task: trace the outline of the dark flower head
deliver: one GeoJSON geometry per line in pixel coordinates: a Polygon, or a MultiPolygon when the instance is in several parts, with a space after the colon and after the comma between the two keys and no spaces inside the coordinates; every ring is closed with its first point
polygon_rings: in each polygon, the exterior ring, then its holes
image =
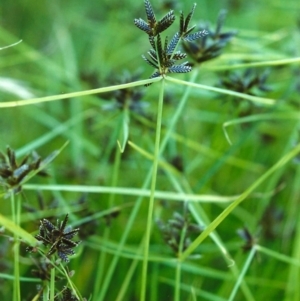
{"type": "MultiPolygon", "coordinates": [[[[157,21],[149,0],[145,0],[145,6],[147,18],[147,22],[141,19],[135,19],[135,25],[148,34],[150,44],[153,48],[148,51],[148,57],[142,56],[147,63],[156,69],[150,78],[153,78],[166,75],[168,73],[184,73],[192,71],[191,65],[187,62],[180,64],[176,64],[177,61],[186,57],[186,54],[176,50],[180,41],[194,41],[208,34],[205,30],[199,31],[195,33],[191,33],[195,26],[189,27],[189,24],[193,15],[196,5],[195,3],[186,18],[185,18],[182,11],[180,17],[180,27],[178,32],[173,37],[168,44],[168,37],[165,38],[164,47],[162,44],[161,33],[166,29],[174,22],[175,18],[174,14],[172,10],[168,13],[159,21],[157,21]]],[[[151,85],[149,84],[145,86],[151,85]]]]}
{"type": "Polygon", "coordinates": [[[216,58],[216,57],[220,56],[224,48],[228,43],[237,33],[236,31],[221,32],[221,30],[225,20],[226,13],[223,9],[220,13],[218,17],[216,28],[215,30],[211,30],[207,25],[205,31],[208,34],[200,40],[194,41],[190,39],[185,39],[183,46],[188,55],[195,61],[199,63],[216,58]]]}
{"type": "Polygon", "coordinates": [[[174,212],[173,217],[166,222],[166,223],[160,220],[157,221],[158,226],[162,234],[164,240],[167,245],[172,248],[176,255],[177,255],[187,249],[191,242],[191,236],[194,232],[198,234],[203,230],[200,226],[191,222],[189,212],[186,206],[184,209],[184,213],[182,216],[179,212],[174,212]]]}
{"type": "Polygon", "coordinates": [[[179,34],[181,38],[185,41],[187,41],[191,42],[198,39],[203,37],[207,35],[209,33],[205,30],[198,31],[194,33],[191,33],[194,29],[197,26],[195,25],[189,28],[189,24],[194,13],[195,7],[196,7],[196,3],[195,3],[192,8],[192,9],[185,19],[184,16],[183,12],[181,12],[180,17],[180,27],[179,34]]]}
{"type": "Polygon", "coordinates": [[[62,299],[59,300],[64,301],[78,301],[79,299],[75,296],[73,294],[71,289],[67,287],[64,287],[63,294],[63,295],[62,299]]]}
{"type": "MultiPolygon", "coordinates": [[[[150,65],[158,70],[152,74],[151,78],[157,77],[159,76],[163,76],[168,73],[185,73],[191,71],[191,66],[186,62],[180,64],[176,64],[177,61],[182,59],[186,57],[186,54],[179,51],[174,52],[175,45],[180,36],[176,35],[174,36],[170,43],[168,43],[168,38],[166,37],[163,48],[160,35],[158,34],[156,44],[157,42],[157,47],[152,49],[148,52],[149,58],[142,56],[145,61],[150,65]]],[[[150,44],[154,47],[155,43],[152,37],[150,37],[150,44]]]]}
{"type": "MultiPolygon", "coordinates": [[[[109,100],[111,102],[103,105],[103,109],[108,110],[112,110],[116,109],[123,110],[127,108],[131,111],[140,114],[144,114],[144,110],[149,105],[143,101],[143,97],[144,93],[138,86],[133,88],[128,88],[117,90],[111,92],[105,93],[101,95],[105,100],[109,100]]],[[[108,81],[110,85],[123,84],[132,82],[138,80],[140,77],[140,73],[131,74],[125,70],[122,75],[118,77],[111,79],[112,77],[108,81]]]]}
{"type": "Polygon", "coordinates": [[[244,71],[240,72],[241,71],[225,72],[220,82],[220,85],[228,89],[242,93],[246,93],[251,95],[255,95],[255,89],[264,92],[270,91],[270,89],[266,83],[268,75],[267,71],[260,72],[262,71],[258,69],[257,70],[249,68],[244,71]]]}
{"type": "Polygon", "coordinates": [[[79,245],[80,241],[72,241],[72,238],[79,232],[79,228],[71,230],[71,227],[66,227],[68,219],[68,213],[65,218],[61,223],[57,222],[57,226],[54,226],[48,219],[43,219],[40,221],[39,234],[36,235],[35,238],[40,241],[46,246],[50,247],[48,251],[47,256],[51,256],[57,252],[57,254],[64,262],[69,262],[68,256],[75,254],[73,250],[74,246],[75,247],[79,245]]]}
{"type": "Polygon", "coordinates": [[[28,177],[30,173],[36,173],[42,176],[47,176],[48,174],[42,170],[42,166],[49,161],[49,157],[43,162],[41,158],[36,152],[33,152],[29,155],[25,156],[21,162],[17,163],[15,151],[8,147],[7,148],[6,155],[0,152],[0,185],[4,187],[8,191],[15,193],[21,192],[23,182],[24,182],[26,177],[28,177]]]}
{"type": "Polygon", "coordinates": [[[245,226],[244,228],[240,229],[237,230],[237,234],[243,239],[244,243],[244,246],[243,244],[242,248],[244,252],[251,250],[253,247],[257,242],[257,238],[254,237],[245,226]]]}

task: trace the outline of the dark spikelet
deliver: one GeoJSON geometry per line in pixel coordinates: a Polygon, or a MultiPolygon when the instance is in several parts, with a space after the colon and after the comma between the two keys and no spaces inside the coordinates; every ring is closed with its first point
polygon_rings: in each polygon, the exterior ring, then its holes
{"type": "Polygon", "coordinates": [[[30,172],[29,165],[25,164],[22,165],[16,169],[14,170],[12,175],[20,180],[19,176],[20,177],[21,175],[25,175],[24,176],[28,174],[30,172]]]}
{"type": "MultiPolygon", "coordinates": [[[[67,232],[65,232],[65,238],[69,240],[73,238],[79,231],[79,228],[77,228],[72,230],[71,230],[67,232]]],[[[78,242],[73,242],[73,241],[70,243],[75,243],[77,246],[78,242]]]]}
{"type": "Polygon", "coordinates": [[[170,59],[166,61],[164,66],[165,68],[169,68],[173,66],[175,64],[175,60],[174,59],[170,59]]]}
{"type": "Polygon", "coordinates": [[[55,227],[51,222],[46,219],[43,219],[42,222],[42,226],[45,227],[46,230],[50,232],[55,229],[55,227]]]}
{"type": "Polygon", "coordinates": [[[15,158],[15,153],[11,148],[7,147],[7,153],[10,164],[13,169],[17,168],[16,157],[15,158]]]}
{"type": "Polygon", "coordinates": [[[151,61],[143,55],[142,54],[142,58],[151,66],[155,68],[158,68],[158,66],[156,65],[151,61]]]}
{"type": "Polygon", "coordinates": [[[173,53],[175,49],[178,44],[180,38],[180,34],[177,32],[173,37],[170,42],[168,46],[166,52],[168,53],[166,54],[171,54],[173,53]]]}
{"type": "Polygon", "coordinates": [[[188,63],[183,63],[185,64],[177,65],[173,65],[173,66],[169,68],[169,72],[172,73],[187,73],[191,71],[192,69],[193,68],[189,65],[185,65],[188,63]]]}
{"type": "Polygon", "coordinates": [[[161,64],[163,60],[163,51],[162,47],[161,38],[159,34],[158,33],[157,40],[157,52],[160,65],[161,64]]]}
{"type": "Polygon", "coordinates": [[[151,32],[151,29],[147,23],[143,20],[140,18],[141,19],[136,19],[134,20],[134,24],[140,29],[148,34],[152,33],[151,32]]]}
{"type": "Polygon", "coordinates": [[[78,246],[81,241],[76,241],[76,242],[69,239],[65,238],[67,236],[63,237],[61,241],[63,242],[65,248],[71,249],[70,248],[78,246]]]}
{"type": "Polygon", "coordinates": [[[152,7],[150,2],[148,1],[150,0],[146,0],[144,1],[145,5],[145,8],[148,21],[150,27],[153,28],[156,22],[156,18],[152,7]]]}
{"type": "Polygon", "coordinates": [[[221,12],[220,12],[218,17],[216,31],[215,30],[217,36],[218,35],[219,35],[221,31],[221,29],[224,23],[227,13],[227,11],[225,10],[221,10],[221,12]]]}
{"type": "Polygon", "coordinates": [[[66,225],[68,221],[68,215],[67,213],[62,223],[61,222],[61,226],[59,228],[60,231],[64,231],[64,230],[66,227],[66,225]]]}
{"type": "Polygon", "coordinates": [[[180,17],[180,27],[179,25],[180,30],[180,34],[184,32],[184,30],[185,22],[183,13],[181,10],[180,17]]]}
{"type": "Polygon", "coordinates": [[[198,39],[206,36],[207,34],[208,36],[208,31],[204,30],[191,34],[189,34],[183,37],[184,40],[190,42],[194,41],[198,39]]]}
{"type": "Polygon", "coordinates": [[[174,53],[172,57],[174,60],[179,60],[183,59],[187,57],[187,54],[185,53],[183,53],[179,51],[178,51],[174,53]]]}
{"type": "Polygon", "coordinates": [[[200,33],[190,34],[194,29],[196,27],[195,25],[189,28],[189,24],[194,13],[194,12],[196,5],[197,4],[194,4],[191,11],[190,12],[186,18],[184,18],[184,16],[182,12],[181,11],[180,20],[180,28],[179,32],[180,36],[183,40],[189,41],[193,41],[199,38],[203,37],[209,33],[202,31],[200,35],[200,33]]]}
{"type": "Polygon", "coordinates": [[[156,51],[152,49],[148,51],[148,53],[152,60],[153,58],[154,62],[158,63],[157,62],[157,58],[156,51]]]}
{"type": "Polygon", "coordinates": [[[64,252],[58,251],[58,255],[62,260],[63,261],[68,263],[70,261],[66,254],[64,252]]]}
{"type": "Polygon", "coordinates": [[[188,28],[188,26],[192,17],[193,16],[196,5],[196,3],[194,3],[194,4],[191,11],[186,18],[184,24],[184,31],[187,32],[188,28]]]}
{"type": "Polygon", "coordinates": [[[151,45],[153,48],[154,50],[156,48],[155,44],[155,40],[153,36],[149,35],[149,41],[151,45]]]}
{"type": "Polygon", "coordinates": [[[157,28],[157,32],[160,33],[167,29],[175,20],[175,16],[173,10],[172,10],[166,14],[158,23],[157,28]]]}

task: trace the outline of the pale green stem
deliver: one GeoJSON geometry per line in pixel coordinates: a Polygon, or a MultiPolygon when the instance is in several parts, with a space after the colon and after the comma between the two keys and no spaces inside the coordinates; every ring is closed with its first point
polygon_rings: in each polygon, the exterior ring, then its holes
{"type": "Polygon", "coordinates": [[[43,286],[45,287],[43,291],[43,301],[48,301],[49,299],[49,286],[47,285],[43,286]]]}
{"type": "Polygon", "coordinates": [[[182,261],[178,260],[176,266],[175,281],[175,285],[174,290],[175,288],[174,296],[174,300],[176,301],[180,301],[180,291],[181,275],[181,262],[182,261]]]}
{"type": "Polygon", "coordinates": [[[229,298],[228,301],[233,301],[239,288],[249,267],[251,263],[256,252],[256,250],[255,245],[251,250],[246,261],[244,266],[237,280],[229,298]]]}
{"type": "Polygon", "coordinates": [[[142,273],[141,296],[140,300],[143,301],[146,299],[146,290],[147,278],[148,262],[149,250],[151,230],[152,218],[153,214],[154,202],[154,197],[156,185],[157,173],[159,157],[160,149],[161,124],[162,122],[163,100],[164,96],[164,86],[165,82],[163,78],[161,85],[160,93],[159,97],[158,110],[155,141],[154,157],[152,173],[151,186],[151,190],[148,211],[146,231],[146,235],[144,249],[142,273]]]}
{"type": "Polygon", "coordinates": [[[50,301],[54,301],[55,291],[55,268],[54,266],[51,270],[50,281],[50,301]]]}
{"type": "MultiPolygon", "coordinates": [[[[180,293],[181,275],[181,268],[182,262],[179,260],[177,261],[176,270],[175,289],[175,295],[174,300],[176,301],[180,301],[180,293]]],[[[184,241],[186,236],[187,228],[187,227],[186,222],[181,232],[179,247],[178,254],[178,258],[180,258],[181,255],[183,250],[184,250],[184,241]]]]}
{"type": "Polygon", "coordinates": [[[261,104],[264,105],[274,105],[276,102],[276,100],[267,98],[254,96],[243,93],[233,91],[209,86],[181,80],[173,77],[166,76],[165,79],[170,82],[172,82],[178,85],[185,85],[191,87],[193,87],[199,89],[211,91],[227,95],[235,96],[240,98],[249,100],[255,103],[261,104]]]}
{"type": "Polygon", "coordinates": [[[4,108],[29,105],[45,102],[48,102],[57,100],[73,98],[96,94],[103,93],[116,90],[130,88],[156,82],[162,80],[161,76],[155,78],[147,79],[129,83],[117,85],[94,89],[81,91],[49,96],[30,99],[13,101],[5,102],[0,103],[0,108],[4,108]]]}
{"type": "Polygon", "coordinates": [[[75,296],[79,301],[83,301],[83,298],[78,290],[74,285],[70,278],[68,273],[62,263],[60,263],[61,273],[63,273],[65,276],[72,291],[75,296]]]}
{"type": "MultiPolygon", "coordinates": [[[[19,246],[20,248],[19,237],[15,233],[14,238],[14,249],[13,247],[14,255],[14,283],[13,294],[14,300],[19,301],[21,300],[20,285],[20,281],[19,260],[19,246]]],[[[14,193],[12,190],[11,195],[11,202],[12,218],[14,223],[19,226],[20,222],[20,211],[21,211],[19,199],[14,197],[14,193]]]]}
{"type": "MultiPolygon", "coordinates": [[[[120,253],[125,243],[141,205],[143,195],[139,192],[137,195],[139,196],[128,220],[122,237],[119,243],[118,247],[116,251],[117,255],[113,259],[110,266],[106,272],[106,277],[101,289],[100,293],[98,297],[97,301],[103,301],[115,269],[117,265],[120,255],[120,253]]],[[[168,127],[167,131],[162,141],[160,150],[160,154],[162,153],[167,144],[167,143],[173,132],[173,130],[187,101],[189,92],[189,87],[185,92],[172,118],[171,122],[168,127]]],[[[151,180],[151,174],[152,170],[150,170],[146,178],[142,187],[142,190],[145,190],[148,186],[151,180]]],[[[192,75],[191,81],[194,82],[198,73],[197,68],[192,75]]],[[[164,198],[163,196],[159,198],[164,198]]],[[[186,197],[189,199],[191,197],[186,197]]]]}

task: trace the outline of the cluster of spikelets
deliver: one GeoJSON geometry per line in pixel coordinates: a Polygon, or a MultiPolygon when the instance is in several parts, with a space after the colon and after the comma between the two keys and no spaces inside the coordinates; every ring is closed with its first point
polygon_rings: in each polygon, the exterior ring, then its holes
{"type": "Polygon", "coordinates": [[[180,15],[180,21],[179,32],[178,30],[170,41],[166,35],[164,42],[162,42],[161,33],[171,26],[175,20],[174,10],[169,11],[161,20],[157,21],[155,14],[149,0],[144,0],[145,6],[147,21],[140,18],[133,20],[136,26],[147,34],[152,48],[148,52],[149,57],[143,56],[143,59],[150,65],[157,70],[152,74],[151,78],[153,78],[166,75],[168,73],[183,73],[190,72],[192,69],[191,65],[187,62],[176,64],[179,60],[186,58],[187,54],[177,50],[180,41],[187,41],[191,42],[203,37],[209,33],[205,30],[203,30],[191,33],[196,26],[188,27],[195,10],[196,4],[193,5],[192,9],[185,19],[184,15],[182,11],[180,15]]]}

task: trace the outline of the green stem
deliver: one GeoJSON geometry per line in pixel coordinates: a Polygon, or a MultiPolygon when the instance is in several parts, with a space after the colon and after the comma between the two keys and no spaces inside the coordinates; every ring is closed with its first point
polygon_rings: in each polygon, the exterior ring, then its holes
{"type": "MultiPolygon", "coordinates": [[[[71,280],[68,273],[62,263],[60,263],[60,265],[61,273],[64,274],[68,282],[68,284],[70,287],[70,288],[75,296],[78,300],[83,301],[83,298],[80,293],[71,280]]],[[[58,268],[57,266],[56,268],[58,268]]]]}
{"type": "Polygon", "coordinates": [[[50,281],[50,301],[54,301],[55,291],[55,268],[54,266],[51,270],[50,281]]]}
{"type": "Polygon", "coordinates": [[[160,150],[160,139],[161,133],[162,113],[163,109],[164,89],[165,82],[163,78],[161,86],[159,97],[158,110],[156,130],[155,144],[154,155],[153,167],[152,171],[151,188],[147,219],[146,234],[144,249],[142,273],[141,296],[140,301],[144,301],[146,297],[147,272],[148,268],[148,262],[149,250],[151,230],[152,218],[153,214],[154,202],[154,197],[156,185],[157,173],[158,165],[160,150]]]}
{"type": "Polygon", "coordinates": [[[237,280],[229,298],[228,301],[233,301],[239,288],[249,267],[253,259],[256,252],[256,247],[254,246],[251,250],[246,261],[244,266],[237,280]]]}
{"type": "MultiPolygon", "coordinates": [[[[113,274],[115,270],[119,260],[121,251],[126,241],[130,231],[136,218],[138,212],[141,206],[141,203],[145,195],[141,195],[139,190],[138,197],[127,222],[124,232],[121,238],[116,251],[116,254],[112,260],[111,263],[106,272],[106,276],[102,285],[100,293],[98,297],[97,301],[103,301],[109,285],[112,281],[113,274]]],[[[188,88],[185,92],[174,114],[162,141],[160,149],[160,155],[166,146],[168,141],[172,134],[175,126],[185,105],[187,101],[190,89],[188,88]]],[[[151,174],[152,170],[150,170],[146,178],[142,187],[142,190],[145,190],[148,186],[151,180],[151,174]]],[[[194,82],[198,74],[198,68],[192,74],[191,82],[192,81],[194,82]]],[[[124,194],[124,190],[122,188],[122,194],[124,194]]],[[[117,189],[115,186],[113,190],[117,189]]],[[[187,198],[190,199],[191,195],[187,198]]],[[[79,188],[82,189],[83,187],[79,188]]]]}
{"type": "MultiPolygon", "coordinates": [[[[13,248],[14,256],[14,283],[13,294],[14,300],[19,301],[21,300],[20,285],[20,279],[19,262],[19,258],[20,254],[19,253],[19,249],[20,245],[18,235],[14,234],[14,250],[13,248]]],[[[14,223],[19,226],[20,222],[20,211],[21,211],[19,198],[15,198],[14,196],[14,192],[11,192],[11,202],[12,218],[14,223]]]]}
{"type": "Polygon", "coordinates": [[[43,301],[48,301],[49,299],[49,288],[48,284],[46,284],[48,285],[44,284],[43,297],[43,301]]]}
{"type": "Polygon", "coordinates": [[[179,260],[178,259],[176,267],[175,282],[175,289],[174,300],[176,301],[180,301],[180,291],[181,275],[181,261],[179,260]]]}
{"type": "Polygon", "coordinates": [[[276,104],[276,100],[262,97],[254,96],[243,93],[233,91],[225,89],[195,83],[186,81],[171,77],[165,75],[165,79],[170,82],[172,82],[178,85],[184,85],[195,88],[205,90],[216,92],[222,94],[234,96],[244,99],[252,101],[252,102],[264,105],[272,105],[276,104]]]}
{"type": "MultiPolygon", "coordinates": [[[[177,262],[176,269],[175,289],[175,295],[174,300],[176,301],[180,301],[180,293],[181,275],[181,267],[182,263],[179,259],[177,262]]],[[[178,258],[180,258],[181,255],[183,250],[184,250],[184,243],[187,231],[187,224],[185,223],[183,228],[181,232],[180,239],[178,254],[178,258]]]]}
{"type": "Polygon", "coordinates": [[[68,93],[43,97],[30,99],[13,101],[5,102],[1,102],[0,104],[0,108],[4,108],[20,106],[29,105],[45,102],[48,102],[52,101],[72,98],[79,97],[96,94],[103,93],[111,91],[115,91],[120,89],[124,89],[139,86],[143,86],[143,85],[160,81],[163,78],[159,77],[148,79],[147,79],[124,84],[116,85],[100,88],[94,89],[68,93]]]}

